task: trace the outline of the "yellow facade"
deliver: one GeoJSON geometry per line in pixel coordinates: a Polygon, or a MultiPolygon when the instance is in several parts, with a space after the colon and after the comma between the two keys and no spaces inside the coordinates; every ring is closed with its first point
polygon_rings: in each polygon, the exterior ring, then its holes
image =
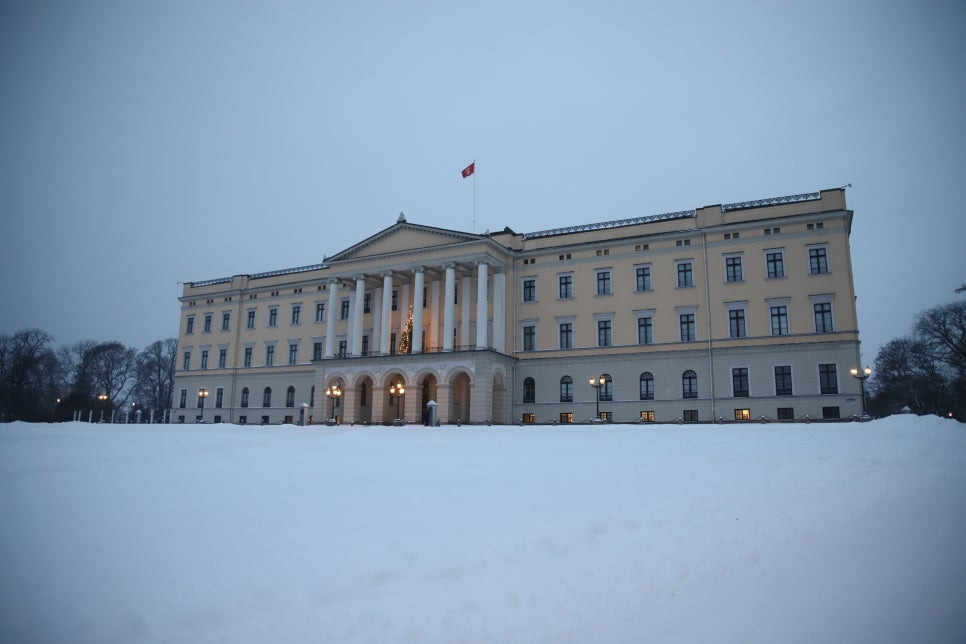
{"type": "Polygon", "coordinates": [[[408,223],[403,216],[393,225],[314,266],[186,284],[183,295],[173,418],[192,422],[199,413],[199,389],[206,389],[205,422],[321,422],[331,419],[354,423],[425,422],[430,406],[443,423],[582,422],[600,416],[619,423],[651,419],[657,422],[846,418],[860,413],[859,385],[848,374],[860,361],[849,243],[852,214],[847,208],[843,188],[812,193],[529,233],[504,231],[480,235],[408,223]],[[588,379],[607,375],[605,387],[593,388],[588,379]],[[411,310],[413,331],[408,342],[403,340],[411,310]],[[401,396],[389,391],[400,384],[406,389],[401,396]]]}

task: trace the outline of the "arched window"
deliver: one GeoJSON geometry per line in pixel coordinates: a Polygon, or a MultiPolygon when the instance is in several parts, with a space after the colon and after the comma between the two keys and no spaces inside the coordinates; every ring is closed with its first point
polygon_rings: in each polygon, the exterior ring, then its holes
{"type": "Polygon", "coordinates": [[[696,373],[692,370],[688,370],[684,372],[682,379],[683,391],[683,398],[687,399],[692,398],[696,399],[698,395],[697,378],[696,373]]]}
{"type": "Polygon", "coordinates": [[[263,407],[267,408],[271,406],[271,387],[265,387],[263,395],[263,407]]]}
{"type": "Polygon", "coordinates": [[[640,377],[640,400],[654,400],[654,376],[649,372],[643,372],[640,377]]]}
{"type": "Polygon", "coordinates": [[[573,402],[573,379],[568,375],[561,378],[560,383],[560,402],[573,402]]]}
{"type": "Polygon", "coordinates": [[[524,378],[523,387],[523,403],[535,403],[535,380],[531,377],[524,378]]]}
{"type": "Polygon", "coordinates": [[[312,386],[310,392],[310,407],[314,408],[314,406],[315,386],[312,386]]]}
{"type": "Polygon", "coordinates": [[[246,408],[249,406],[249,390],[246,386],[241,393],[241,407],[246,408]]]}
{"type": "Polygon", "coordinates": [[[613,381],[610,374],[602,374],[601,378],[605,381],[603,385],[600,389],[600,401],[613,401],[613,381]]]}
{"type": "Polygon", "coordinates": [[[295,399],[295,390],[294,386],[289,386],[286,393],[286,407],[294,407],[295,399]]]}

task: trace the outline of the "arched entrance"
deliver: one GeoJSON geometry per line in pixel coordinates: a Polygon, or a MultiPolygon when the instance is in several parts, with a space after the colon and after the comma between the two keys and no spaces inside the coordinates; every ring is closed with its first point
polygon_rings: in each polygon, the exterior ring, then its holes
{"type": "Polygon", "coordinates": [[[452,380],[450,388],[450,409],[451,415],[450,422],[457,422],[466,423],[470,421],[470,399],[471,383],[469,375],[465,372],[459,372],[452,380]]]}
{"type": "Polygon", "coordinates": [[[385,423],[392,424],[396,419],[405,420],[406,405],[405,404],[406,396],[417,392],[410,392],[410,383],[406,383],[404,374],[396,372],[388,375],[383,381],[384,394],[383,398],[384,402],[382,413],[382,417],[385,423]],[[397,393],[401,390],[403,393],[397,393]]]}
{"type": "Polygon", "coordinates": [[[436,376],[432,374],[428,374],[418,379],[420,392],[421,393],[420,404],[421,415],[423,424],[428,423],[428,403],[431,401],[438,401],[438,389],[436,376]]]}

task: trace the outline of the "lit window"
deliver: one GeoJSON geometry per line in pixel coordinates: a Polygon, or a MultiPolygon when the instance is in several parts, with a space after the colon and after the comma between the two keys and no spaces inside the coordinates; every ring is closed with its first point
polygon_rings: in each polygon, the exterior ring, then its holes
{"type": "Polygon", "coordinates": [[[746,409],[734,409],[734,419],[737,421],[747,421],[751,419],[750,413],[750,409],[744,408],[746,409]]]}

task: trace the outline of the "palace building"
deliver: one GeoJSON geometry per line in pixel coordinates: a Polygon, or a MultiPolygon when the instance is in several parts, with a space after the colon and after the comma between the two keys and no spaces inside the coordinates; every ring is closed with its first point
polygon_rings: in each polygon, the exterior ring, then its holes
{"type": "Polygon", "coordinates": [[[861,413],[860,384],[849,372],[859,365],[859,338],[849,244],[853,212],[846,208],[844,188],[526,233],[506,229],[495,233],[476,234],[410,223],[401,213],[396,223],[315,265],[184,284],[172,420],[245,423],[339,422],[362,424],[424,423],[432,412],[441,423],[579,423],[597,419],[619,422],[704,422],[849,418],[861,413]]]}

